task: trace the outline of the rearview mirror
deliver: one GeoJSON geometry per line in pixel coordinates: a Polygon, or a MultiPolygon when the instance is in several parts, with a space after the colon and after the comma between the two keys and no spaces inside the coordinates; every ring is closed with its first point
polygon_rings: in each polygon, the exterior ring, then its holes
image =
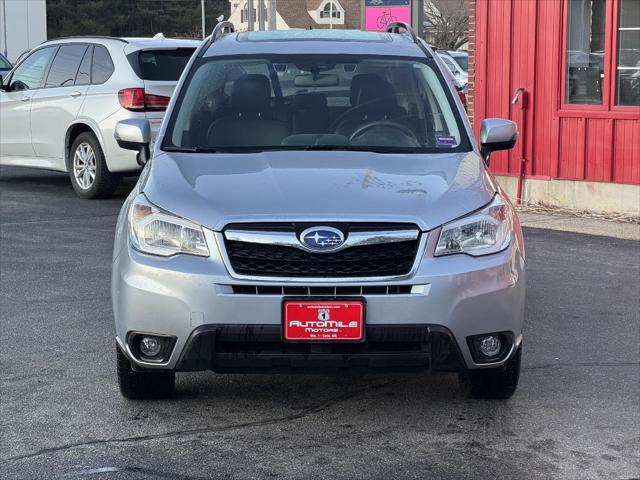
{"type": "Polygon", "coordinates": [[[150,153],[149,146],[151,142],[151,128],[148,120],[144,119],[128,119],[117,122],[114,134],[115,139],[120,147],[127,150],[135,150],[139,152],[138,157],[138,163],[143,166],[147,163],[150,158],[150,153]]]}
{"type": "Polygon", "coordinates": [[[337,75],[333,74],[321,74],[317,75],[309,74],[304,74],[298,75],[294,78],[294,85],[297,87],[328,87],[337,86],[339,83],[339,79],[337,75]]]}
{"type": "Polygon", "coordinates": [[[490,162],[490,155],[493,151],[506,150],[513,148],[518,138],[518,131],[516,123],[509,120],[493,118],[488,118],[482,122],[480,134],[481,154],[488,167],[490,162]]]}

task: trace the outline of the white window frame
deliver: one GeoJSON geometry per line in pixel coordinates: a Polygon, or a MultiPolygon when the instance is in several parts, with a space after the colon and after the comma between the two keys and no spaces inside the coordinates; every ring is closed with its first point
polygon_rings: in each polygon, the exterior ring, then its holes
{"type": "Polygon", "coordinates": [[[338,0],[324,0],[315,12],[315,19],[316,23],[320,24],[324,24],[343,25],[345,20],[345,11],[341,4],[340,4],[338,0]],[[340,14],[339,18],[330,18],[332,17],[321,18],[321,12],[324,11],[325,7],[331,3],[333,3],[335,11],[339,12],[340,14]]]}

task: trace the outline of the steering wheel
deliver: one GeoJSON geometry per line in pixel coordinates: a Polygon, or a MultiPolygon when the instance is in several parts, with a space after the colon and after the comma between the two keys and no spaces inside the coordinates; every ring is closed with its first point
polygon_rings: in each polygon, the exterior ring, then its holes
{"type": "Polygon", "coordinates": [[[407,127],[398,123],[392,121],[384,120],[377,120],[364,125],[359,128],[350,136],[349,140],[351,141],[376,127],[382,127],[395,129],[401,132],[411,138],[418,146],[420,143],[414,132],[407,127]]]}

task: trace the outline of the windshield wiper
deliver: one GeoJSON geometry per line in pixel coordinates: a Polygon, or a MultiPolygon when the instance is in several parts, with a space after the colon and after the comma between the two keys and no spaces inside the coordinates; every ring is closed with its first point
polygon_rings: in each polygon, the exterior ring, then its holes
{"type": "Polygon", "coordinates": [[[308,145],[306,146],[302,146],[298,149],[312,151],[316,150],[321,151],[328,151],[332,150],[339,151],[356,151],[382,153],[421,153],[424,149],[421,147],[397,147],[375,146],[338,145],[308,145]]]}
{"type": "Polygon", "coordinates": [[[214,148],[202,147],[184,147],[166,146],[161,148],[164,151],[173,152],[196,153],[217,153],[220,151],[214,148]]]}
{"type": "Polygon", "coordinates": [[[424,153],[426,148],[420,147],[396,147],[374,146],[336,145],[327,145],[322,144],[318,145],[280,145],[257,147],[226,147],[223,149],[219,149],[208,147],[186,147],[166,146],[162,148],[163,151],[172,152],[197,153],[257,153],[269,151],[355,151],[381,153],[424,153]]]}

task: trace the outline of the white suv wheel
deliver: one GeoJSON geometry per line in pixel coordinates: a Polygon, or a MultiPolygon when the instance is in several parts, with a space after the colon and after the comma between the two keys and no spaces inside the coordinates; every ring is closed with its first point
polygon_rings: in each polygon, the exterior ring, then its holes
{"type": "Polygon", "coordinates": [[[84,142],[78,145],[75,151],[73,159],[73,170],[76,181],[79,187],[84,190],[88,190],[92,186],[96,176],[96,157],[93,148],[88,143],[84,142]]]}
{"type": "Polygon", "coordinates": [[[103,151],[98,141],[93,133],[89,132],[82,132],[76,137],[71,146],[70,151],[69,175],[73,187],[76,193],[82,198],[102,198],[111,196],[117,187],[119,180],[119,176],[110,172],[107,168],[103,151]]]}

